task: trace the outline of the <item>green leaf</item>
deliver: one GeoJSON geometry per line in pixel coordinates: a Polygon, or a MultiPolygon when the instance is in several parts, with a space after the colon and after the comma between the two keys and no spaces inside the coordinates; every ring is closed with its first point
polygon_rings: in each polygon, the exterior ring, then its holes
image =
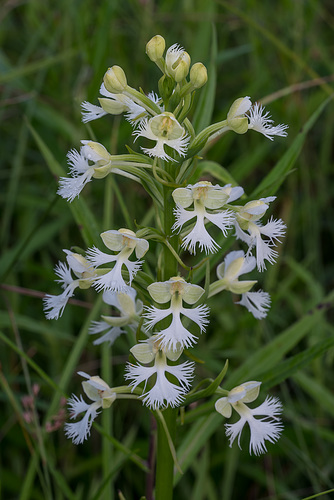
{"type": "Polygon", "coordinates": [[[334,396],[332,390],[325,387],[314,378],[304,373],[300,372],[293,376],[293,378],[302,388],[315,402],[319,406],[329,413],[334,418],[334,396]]]}
{"type": "Polygon", "coordinates": [[[323,111],[332,99],[333,95],[324,100],[322,103],[311,116],[292,143],[290,147],[276,165],[262,181],[256,189],[251,193],[251,198],[257,198],[265,194],[266,196],[275,194],[293,167],[302,149],[307,135],[323,111]]]}
{"type": "Polygon", "coordinates": [[[200,162],[197,167],[195,173],[193,177],[197,179],[204,174],[208,174],[210,175],[219,181],[225,184],[232,184],[232,186],[237,186],[238,184],[234,178],[225,168],[215,161],[206,160],[200,162]]]}
{"type": "MultiPolygon", "coordinates": [[[[78,226],[81,230],[82,236],[87,246],[91,246],[100,240],[99,235],[101,231],[97,222],[93,214],[82,197],[81,197],[68,204],[68,205],[78,226]]],[[[65,175],[65,172],[41,137],[31,124],[27,124],[52,174],[58,177],[65,175]]]]}
{"type": "Polygon", "coordinates": [[[271,370],[267,371],[266,376],[261,378],[263,383],[262,388],[265,390],[280,383],[285,380],[301,368],[308,365],[313,360],[321,355],[334,345],[334,337],[332,336],[321,341],[298,354],[287,359],[271,370]]]}

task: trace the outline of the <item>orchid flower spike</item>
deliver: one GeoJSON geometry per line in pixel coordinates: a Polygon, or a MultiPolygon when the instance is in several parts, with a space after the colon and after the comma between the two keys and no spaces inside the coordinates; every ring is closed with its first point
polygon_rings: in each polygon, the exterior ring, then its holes
{"type": "Polygon", "coordinates": [[[182,239],[182,248],[187,249],[194,254],[196,253],[196,246],[198,242],[201,251],[204,249],[206,253],[217,251],[220,247],[216,241],[210,236],[205,227],[205,220],[210,221],[222,231],[224,236],[227,236],[227,232],[232,226],[234,219],[233,211],[221,209],[225,204],[233,201],[240,197],[243,193],[242,187],[233,187],[229,184],[222,187],[218,185],[212,185],[211,182],[201,181],[193,185],[189,185],[185,188],[177,188],[172,194],[177,207],[174,210],[176,221],[171,230],[180,232],[184,224],[196,217],[196,222],[194,228],[182,239]],[[193,210],[185,210],[193,204],[193,210]]]}
{"type": "Polygon", "coordinates": [[[48,294],[43,298],[45,315],[47,319],[57,319],[62,315],[69,298],[73,296],[74,290],[78,287],[82,289],[90,288],[96,276],[96,273],[90,262],[81,255],[65,249],[67,264],[60,262],[55,266],[55,274],[60,278],[55,281],[61,284],[64,291],[59,296],[48,294]],[[75,274],[76,278],[73,279],[72,272],[75,274]]]}
{"type": "Polygon", "coordinates": [[[143,366],[140,364],[134,364],[128,363],[126,369],[125,380],[131,380],[130,386],[134,389],[140,384],[144,382],[143,394],[141,396],[143,403],[152,409],[163,408],[167,406],[175,407],[181,405],[184,399],[184,396],[189,389],[193,377],[194,363],[187,361],[179,365],[169,366],[167,360],[176,362],[182,353],[182,349],[174,351],[162,348],[161,343],[156,334],[146,341],[132,347],[130,350],[134,357],[141,363],[145,364],[154,363],[153,366],[143,366]],[[155,377],[154,385],[146,392],[146,387],[151,377],[155,377]],[[166,376],[167,373],[177,379],[180,385],[171,382],[166,376]]]}
{"type": "Polygon", "coordinates": [[[286,137],[287,133],[286,130],[289,126],[282,124],[275,126],[271,125],[274,123],[270,116],[269,112],[265,112],[265,108],[258,103],[252,104],[252,103],[249,97],[243,97],[236,100],[232,105],[227,116],[227,122],[228,128],[240,134],[247,132],[250,129],[258,132],[262,134],[267,138],[271,140],[276,136],[286,137]]]}
{"type": "Polygon", "coordinates": [[[251,381],[243,384],[229,391],[228,395],[217,400],[215,404],[216,411],[227,418],[230,418],[233,409],[240,415],[240,419],[234,424],[225,424],[226,432],[230,447],[238,436],[238,444],[241,449],[240,439],[244,424],[248,423],[250,430],[250,437],[249,452],[258,455],[267,452],[265,441],[274,443],[278,440],[283,429],[280,417],[282,410],[282,406],[280,400],[274,397],[267,397],[261,405],[251,410],[246,404],[252,402],[258,397],[260,388],[261,382],[251,381]],[[264,416],[264,418],[257,419],[258,414],[264,416]]]}
{"type": "Polygon", "coordinates": [[[164,112],[149,119],[150,120],[145,119],[139,123],[138,128],[134,133],[136,139],[140,136],[156,141],[156,145],[152,148],[141,148],[144,152],[150,156],[160,158],[167,161],[177,161],[165,152],[164,146],[167,146],[175,150],[179,155],[184,157],[186,154],[187,148],[189,141],[189,137],[186,133],[185,129],[180,125],[172,113],[164,112]]]}
{"type": "Polygon", "coordinates": [[[258,271],[262,271],[266,269],[265,260],[272,264],[274,263],[278,255],[277,251],[273,249],[277,241],[280,242],[280,238],[284,236],[286,228],[285,223],[280,219],[277,220],[272,218],[263,226],[258,220],[263,217],[269,206],[269,203],[273,201],[276,197],[273,196],[248,202],[244,207],[236,207],[236,219],[234,222],[237,237],[248,244],[250,251],[255,245],[258,271]],[[262,238],[264,235],[268,240],[262,238]],[[248,235],[245,231],[249,233],[248,235]]]}
{"type": "Polygon", "coordinates": [[[196,323],[199,327],[201,333],[205,331],[208,321],[209,308],[205,305],[200,305],[194,308],[184,308],[183,302],[192,305],[196,303],[204,293],[204,289],[197,285],[187,283],[182,277],[172,277],[168,281],[152,283],[147,289],[154,301],[160,304],[171,302],[170,306],[166,309],[160,309],[153,306],[147,307],[143,317],[147,319],[145,325],[147,329],[151,329],[160,321],[171,316],[171,322],[169,326],[157,334],[157,338],[160,342],[161,348],[176,351],[193,345],[197,341],[197,337],[184,327],[181,320],[181,314],[196,323]]]}
{"type": "Polygon", "coordinates": [[[113,344],[117,337],[126,332],[123,327],[129,327],[133,332],[137,329],[143,308],[143,304],[141,300],[136,300],[136,296],[137,292],[132,287],[127,287],[126,292],[106,291],[103,294],[103,301],[117,309],[119,314],[118,316],[102,316],[102,321],[93,321],[90,326],[89,333],[94,334],[105,332],[103,335],[93,342],[94,345],[99,345],[104,342],[108,342],[110,346],[113,344]]]}
{"type": "Polygon", "coordinates": [[[97,267],[104,264],[114,262],[115,264],[111,270],[98,270],[105,273],[94,280],[94,286],[98,291],[105,290],[127,293],[133,279],[136,274],[141,267],[142,261],[137,260],[133,262],[128,259],[134,251],[138,260],[145,255],[149,247],[149,243],[144,239],[136,237],[136,234],[132,230],[122,228],[118,230],[111,230],[101,233],[100,235],[106,247],[115,252],[120,252],[115,255],[106,254],[95,247],[87,250],[87,260],[97,267]],[[122,276],[122,268],[124,265],[127,269],[129,274],[129,284],[126,284],[122,276]]]}
{"type": "Polygon", "coordinates": [[[256,259],[252,256],[246,256],[242,250],[240,251],[234,251],[227,254],[223,263],[219,264],[217,268],[217,276],[219,281],[214,283],[212,286],[216,289],[215,293],[225,289],[237,294],[242,294],[241,300],[236,303],[246,307],[253,315],[257,319],[263,319],[267,314],[270,304],[270,296],[268,293],[261,290],[254,292],[250,292],[251,288],[258,282],[256,280],[248,281],[239,281],[240,275],[250,272],[256,267],[256,259]]]}
{"type": "Polygon", "coordinates": [[[87,379],[89,379],[81,383],[86,396],[94,403],[88,404],[83,400],[81,395],[79,399],[74,393],[68,401],[68,405],[71,413],[71,419],[75,418],[81,413],[85,413],[84,417],[79,422],[67,423],[65,425],[65,431],[66,437],[71,438],[74,444],[80,444],[89,437],[92,424],[98,413],[97,409],[104,408],[102,409],[109,408],[116,399],[116,393],[107,384],[107,383],[98,376],[91,377],[84,372],[78,372],[78,374],[87,379]]]}

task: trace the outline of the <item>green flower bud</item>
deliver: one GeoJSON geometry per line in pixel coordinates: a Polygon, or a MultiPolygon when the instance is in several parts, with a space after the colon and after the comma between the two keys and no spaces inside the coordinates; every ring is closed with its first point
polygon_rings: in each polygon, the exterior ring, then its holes
{"type": "Polygon", "coordinates": [[[116,65],[106,71],[103,80],[106,88],[109,92],[114,93],[122,93],[126,89],[127,85],[127,81],[126,76],[122,68],[116,65]]]}
{"type": "Polygon", "coordinates": [[[146,45],[146,53],[150,59],[151,61],[156,62],[160,59],[162,58],[165,48],[165,42],[164,38],[160,35],[155,35],[146,45]]]}
{"type": "Polygon", "coordinates": [[[207,70],[205,66],[201,63],[195,63],[192,67],[190,71],[190,81],[194,89],[198,89],[205,85],[205,82],[206,84],[208,78],[207,74],[207,70]]]}

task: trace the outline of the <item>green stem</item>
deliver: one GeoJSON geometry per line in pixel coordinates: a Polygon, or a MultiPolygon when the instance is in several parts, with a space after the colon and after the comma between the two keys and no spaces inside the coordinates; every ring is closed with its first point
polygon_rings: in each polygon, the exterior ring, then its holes
{"type": "MultiPolygon", "coordinates": [[[[161,420],[157,418],[157,444],[156,467],[155,496],[155,500],[172,500],[173,496],[173,477],[174,461],[164,426],[161,420]]],[[[173,208],[174,204],[172,196],[173,189],[164,185],[164,205],[163,222],[165,235],[177,255],[178,249],[178,239],[177,235],[172,235],[171,228],[174,222],[173,208]]],[[[163,254],[161,277],[163,281],[169,280],[172,276],[176,276],[178,269],[178,263],[168,247],[164,245],[162,250],[163,254]]],[[[174,444],[175,441],[177,410],[169,407],[163,413],[163,414],[170,438],[174,444]]],[[[175,178],[175,165],[168,164],[165,170],[175,178]]]]}
{"type": "MultiPolygon", "coordinates": [[[[157,418],[157,445],[156,468],[155,497],[155,500],[172,500],[173,496],[173,476],[174,462],[165,429],[161,420],[157,418]]],[[[168,407],[163,413],[164,418],[171,438],[173,442],[175,442],[177,409],[168,407]]]]}

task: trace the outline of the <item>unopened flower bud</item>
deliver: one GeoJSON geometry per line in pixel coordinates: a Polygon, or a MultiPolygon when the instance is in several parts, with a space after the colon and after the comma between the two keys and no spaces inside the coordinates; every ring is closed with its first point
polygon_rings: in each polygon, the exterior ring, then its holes
{"type": "Polygon", "coordinates": [[[122,68],[116,65],[111,68],[105,73],[103,81],[106,88],[109,92],[114,93],[122,93],[126,89],[127,85],[127,81],[126,76],[122,68]]]}
{"type": "Polygon", "coordinates": [[[190,81],[194,89],[198,89],[202,87],[206,83],[208,78],[207,75],[207,70],[205,66],[201,63],[195,63],[192,67],[190,71],[190,81]]]}
{"type": "Polygon", "coordinates": [[[151,61],[155,62],[162,58],[165,48],[165,42],[164,38],[160,35],[155,35],[146,45],[146,53],[150,59],[151,61]]]}

